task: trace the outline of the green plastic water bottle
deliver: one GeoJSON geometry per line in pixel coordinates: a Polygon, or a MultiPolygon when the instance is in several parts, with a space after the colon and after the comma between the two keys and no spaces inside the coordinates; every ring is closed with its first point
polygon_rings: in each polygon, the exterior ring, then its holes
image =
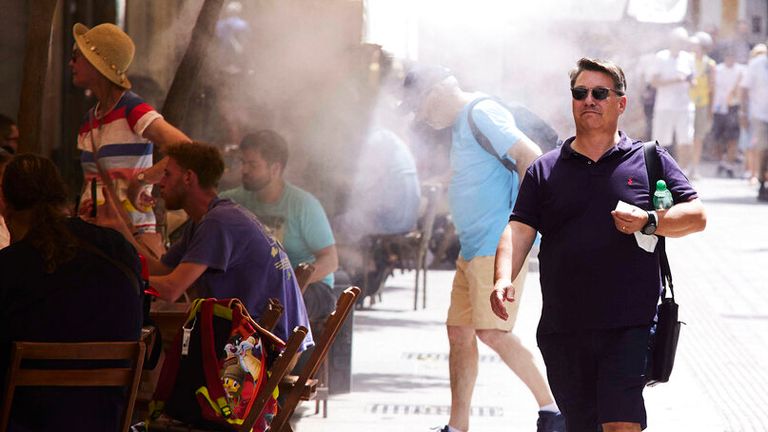
{"type": "Polygon", "coordinates": [[[666,182],[663,180],[658,180],[656,184],[656,190],[653,196],[653,203],[654,209],[659,210],[664,210],[668,209],[674,205],[673,198],[671,192],[667,188],[666,182]]]}

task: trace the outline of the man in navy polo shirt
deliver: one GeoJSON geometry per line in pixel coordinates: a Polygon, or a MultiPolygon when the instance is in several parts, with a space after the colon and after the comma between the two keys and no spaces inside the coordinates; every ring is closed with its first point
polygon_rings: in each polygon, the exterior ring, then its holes
{"type": "Polygon", "coordinates": [[[493,311],[502,319],[506,319],[505,301],[515,302],[516,294],[511,282],[520,271],[538,230],[542,234],[539,257],[543,304],[543,310],[537,333],[538,343],[546,364],[549,381],[558,405],[565,415],[568,432],[594,432],[601,424],[604,432],[641,431],[647,424],[642,392],[645,384],[645,362],[650,326],[654,318],[661,285],[658,249],[650,253],[638,246],[634,232],[650,233],[655,218],[656,234],[669,237],[679,237],[703,230],[706,224],[705,211],[695,192],[677,164],[664,148],[658,147],[664,177],[676,204],[666,211],[646,212],[652,207],[642,145],[618,130],[618,119],[627,107],[626,84],[623,70],[612,62],[582,58],[571,73],[572,109],[577,135],[567,140],[559,151],[549,152],[533,163],[526,173],[510,221],[499,242],[495,265],[495,288],[490,300],[493,311]],[[630,204],[628,211],[615,210],[619,201],[630,204]]]}

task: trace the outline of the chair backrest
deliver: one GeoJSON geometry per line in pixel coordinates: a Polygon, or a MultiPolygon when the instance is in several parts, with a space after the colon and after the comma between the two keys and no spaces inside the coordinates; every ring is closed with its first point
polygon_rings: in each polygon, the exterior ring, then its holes
{"type": "Polygon", "coordinates": [[[129,391],[122,424],[122,431],[128,431],[138,388],[145,355],[145,345],[141,342],[104,342],[70,343],[13,342],[0,421],[0,430],[5,431],[9,423],[14,394],[16,387],[124,387],[129,391]],[[56,369],[33,368],[21,363],[26,360],[59,361],[66,360],[89,361],[128,361],[131,365],[122,367],[88,368],[68,367],[64,364],[56,364],[56,369]]]}
{"type": "Polygon", "coordinates": [[[302,293],[303,294],[309,284],[310,277],[314,273],[315,267],[312,263],[300,263],[294,270],[295,275],[297,283],[302,293]]]}
{"type": "Polygon", "coordinates": [[[268,303],[260,318],[259,319],[258,324],[263,328],[267,330],[272,331],[276,325],[281,315],[284,310],[283,306],[277,298],[269,298],[268,303]]]}
{"type": "Polygon", "coordinates": [[[336,310],[330,315],[325,324],[323,331],[315,341],[315,347],[309,359],[303,368],[294,386],[288,393],[282,406],[277,415],[273,420],[270,426],[270,431],[279,432],[285,430],[289,420],[301,399],[304,387],[309,379],[315,376],[320,365],[327,356],[331,346],[361,291],[359,287],[350,287],[343,292],[337,301],[336,310]]]}
{"type": "Polygon", "coordinates": [[[298,325],[294,330],[286,343],[286,347],[269,370],[269,378],[265,384],[255,397],[252,409],[240,428],[241,432],[250,432],[255,424],[261,416],[270,398],[284,376],[288,373],[293,362],[293,360],[308,332],[307,328],[298,325]]]}

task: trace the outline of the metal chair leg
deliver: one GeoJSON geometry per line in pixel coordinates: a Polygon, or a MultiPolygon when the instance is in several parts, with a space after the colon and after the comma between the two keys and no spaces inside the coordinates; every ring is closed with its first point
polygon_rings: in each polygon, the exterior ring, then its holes
{"type": "Polygon", "coordinates": [[[427,287],[427,272],[428,270],[426,266],[426,254],[424,254],[420,263],[422,270],[422,309],[426,309],[427,287]]]}
{"type": "Polygon", "coordinates": [[[414,311],[418,310],[419,285],[419,274],[420,270],[418,264],[414,267],[416,271],[415,280],[414,303],[413,308],[414,311]]]}

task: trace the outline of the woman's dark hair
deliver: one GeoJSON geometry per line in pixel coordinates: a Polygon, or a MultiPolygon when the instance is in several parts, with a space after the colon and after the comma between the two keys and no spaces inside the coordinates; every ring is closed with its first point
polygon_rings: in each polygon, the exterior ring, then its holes
{"type": "Polygon", "coordinates": [[[30,243],[42,256],[45,271],[51,273],[60,265],[74,258],[77,248],[77,240],[70,232],[66,224],[67,217],[63,209],[68,201],[66,188],[57,168],[50,160],[33,154],[23,154],[14,157],[6,166],[3,173],[2,189],[5,205],[14,211],[31,211],[31,220],[29,230],[24,239],[30,243]]]}

